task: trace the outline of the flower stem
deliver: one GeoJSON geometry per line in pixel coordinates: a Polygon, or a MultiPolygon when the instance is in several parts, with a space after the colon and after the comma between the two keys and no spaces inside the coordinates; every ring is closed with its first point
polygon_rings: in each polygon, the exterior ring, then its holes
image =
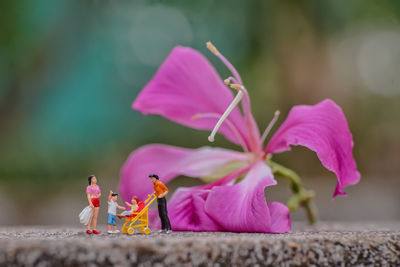
{"type": "Polygon", "coordinates": [[[281,176],[288,179],[291,183],[291,189],[294,195],[288,200],[287,205],[290,211],[295,211],[299,205],[305,208],[308,220],[310,224],[314,224],[316,221],[316,209],[311,200],[315,195],[315,191],[305,189],[302,184],[300,176],[292,170],[270,160],[268,160],[268,164],[271,168],[274,174],[281,176]]]}

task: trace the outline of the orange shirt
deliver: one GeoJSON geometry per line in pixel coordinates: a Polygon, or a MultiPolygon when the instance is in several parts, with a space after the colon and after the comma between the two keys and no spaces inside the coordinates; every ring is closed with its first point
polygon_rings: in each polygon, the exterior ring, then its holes
{"type": "Polygon", "coordinates": [[[168,189],[161,181],[157,180],[154,184],[154,189],[157,196],[158,197],[163,193],[167,191],[168,191],[168,189]]]}

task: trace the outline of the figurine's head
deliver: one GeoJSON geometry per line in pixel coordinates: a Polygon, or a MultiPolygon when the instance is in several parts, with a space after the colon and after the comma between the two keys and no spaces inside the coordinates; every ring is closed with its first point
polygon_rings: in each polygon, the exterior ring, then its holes
{"type": "Polygon", "coordinates": [[[116,193],[112,193],[111,198],[115,203],[118,199],[118,194],[116,193]]]}
{"type": "Polygon", "coordinates": [[[159,179],[158,175],[154,174],[150,174],[149,177],[154,184],[157,180],[159,180],[159,179]]]}
{"type": "Polygon", "coordinates": [[[97,180],[95,176],[96,175],[91,175],[88,177],[88,181],[89,185],[93,185],[97,184],[97,180]]]}
{"type": "Polygon", "coordinates": [[[138,197],[137,196],[133,196],[131,200],[132,205],[133,204],[137,204],[139,201],[138,197]]]}

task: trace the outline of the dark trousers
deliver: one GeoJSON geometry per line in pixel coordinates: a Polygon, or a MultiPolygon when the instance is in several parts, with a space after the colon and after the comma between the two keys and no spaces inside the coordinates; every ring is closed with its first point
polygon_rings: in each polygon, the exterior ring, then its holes
{"type": "Polygon", "coordinates": [[[167,202],[165,198],[165,197],[163,198],[157,198],[157,200],[159,216],[161,220],[162,229],[165,230],[171,230],[171,227],[167,212],[167,202]]]}

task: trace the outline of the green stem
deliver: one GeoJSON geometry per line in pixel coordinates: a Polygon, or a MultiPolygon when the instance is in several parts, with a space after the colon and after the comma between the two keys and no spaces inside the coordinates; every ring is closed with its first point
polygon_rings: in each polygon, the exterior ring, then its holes
{"type": "Polygon", "coordinates": [[[311,201],[311,199],[310,199],[307,204],[302,205],[306,210],[308,221],[309,219],[309,224],[313,225],[314,224],[315,224],[317,218],[316,217],[316,209],[314,205],[311,201]]]}
{"type": "Polygon", "coordinates": [[[295,172],[279,164],[268,159],[268,164],[271,168],[274,174],[274,175],[278,175],[288,179],[291,183],[291,187],[293,195],[288,201],[287,205],[290,211],[295,211],[299,205],[300,206],[304,207],[306,211],[308,220],[310,224],[314,224],[316,221],[316,210],[315,206],[310,202],[315,195],[314,191],[305,189],[302,184],[301,179],[295,172]]]}

